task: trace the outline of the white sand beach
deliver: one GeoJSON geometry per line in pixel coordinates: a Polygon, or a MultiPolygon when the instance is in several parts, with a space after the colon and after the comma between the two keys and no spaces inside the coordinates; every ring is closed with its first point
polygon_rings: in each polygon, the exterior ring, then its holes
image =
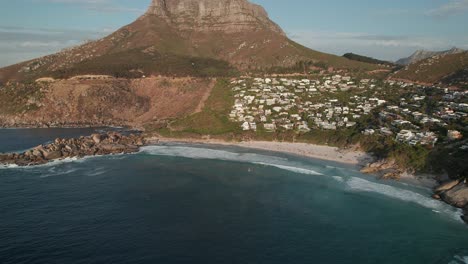
{"type": "Polygon", "coordinates": [[[319,159],[355,165],[359,165],[363,166],[372,161],[373,158],[368,154],[364,152],[350,149],[343,150],[336,147],[317,145],[305,143],[280,142],[258,141],[251,141],[235,142],[212,139],[172,138],[156,138],[148,140],[151,142],[149,143],[166,142],[176,142],[197,143],[236,146],[261,150],[286,153],[290,154],[319,159]]]}

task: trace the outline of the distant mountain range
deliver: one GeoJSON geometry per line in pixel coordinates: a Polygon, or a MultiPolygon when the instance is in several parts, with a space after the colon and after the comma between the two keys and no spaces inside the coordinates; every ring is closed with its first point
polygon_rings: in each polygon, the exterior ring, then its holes
{"type": "Polygon", "coordinates": [[[444,51],[435,51],[419,50],[414,53],[410,56],[406,58],[399,59],[396,63],[396,64],[401,65],[409,65],[426,59],[432,57],[440,55],[445,55],[456,54],[464,52],[465,50],[454,47],[454,48],[444,51]]]}

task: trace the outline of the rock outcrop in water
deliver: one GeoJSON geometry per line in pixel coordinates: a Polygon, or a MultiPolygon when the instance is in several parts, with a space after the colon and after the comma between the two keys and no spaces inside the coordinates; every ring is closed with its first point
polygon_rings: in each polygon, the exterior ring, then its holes
{"type": "MultiPolygon", "coordinates": [[[[391,160],[383,159],[368,164],[363,168],[361,170],[362,173],[369,174],[374,174],[383,179],[391,179],[396,180],[400,179],[401,175],[406,174],[407,170],[398,166],[394,160],[391,160]]],[[[411,173],[413,172],[408,172],[411,173]]]]}
{"type": "Polygon", "coordinates": [[[116,132],[109,132],[106,134],[94,134],[90,136],[70,139],[57,139],[52,143],[45,145],[41,145],[34,148],[23,153],[0,154],[0,164],[7,165],[30,166],[44,164],[54,160],[58,160],[68,158],[102,155],[118,154],[123,153],[131,153],[138,152],[140,147],[144,145],[145,141],[142,136],[133,134],[126,136],[116,132]]]}
{"type": "Polygon", "coordinates": [[[464,209],[464,216],[461,218],[468,224],[468,184],[464,181],[455,180],[445,183],[438,187],[434,191],[436,197],[440,199],[453,206],[464,209]]]}

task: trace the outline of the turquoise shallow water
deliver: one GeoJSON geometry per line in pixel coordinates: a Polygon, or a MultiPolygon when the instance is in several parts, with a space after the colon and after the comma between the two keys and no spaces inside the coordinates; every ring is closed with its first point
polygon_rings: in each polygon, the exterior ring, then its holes
{"type": "MultiPolygon", "coordinates": [[[[430,190],[392,182],[381,182],[361,174],[351,166],[273,153],[226,147],[178,144],[145,147],[139,154],[87,158],[82,160],[69,160],[32,168],[0,168],[0,263],[468,263],[468,229],[459,218],[460,211],[429,198],[430,190]]],[[[4,151],[8,143],[2,136],[5,130],[0,130],[0,151],[4,151]]],[[[34,146],[24,142],[18,149],[24,149],[34,146]]],[[[79,134],[88,131],[74,131],[79,134]]]]}

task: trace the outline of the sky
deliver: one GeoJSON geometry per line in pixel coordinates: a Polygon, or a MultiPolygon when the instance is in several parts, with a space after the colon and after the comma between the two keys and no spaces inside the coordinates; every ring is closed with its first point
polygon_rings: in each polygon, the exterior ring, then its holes
{"type": "MultiPolygon", "coordinates": [[[[381,59],[394,61],[407,56],[419,49],[436,50],[444,50],[455,46],[468,50],[468,0],[286,0],[250,0],[261,5],[268,11],[272,20],[278,23],[290,38],[308,47],[324,52],[341,55],[347,52],[352,52],[381,59]]],[[[96,40],[133,21],[144,12],[151,0],[0,0],[0,66],[4,66],[40,56],[53,53],[65,48],[77,45],[89,40],[96,40]]]]}

